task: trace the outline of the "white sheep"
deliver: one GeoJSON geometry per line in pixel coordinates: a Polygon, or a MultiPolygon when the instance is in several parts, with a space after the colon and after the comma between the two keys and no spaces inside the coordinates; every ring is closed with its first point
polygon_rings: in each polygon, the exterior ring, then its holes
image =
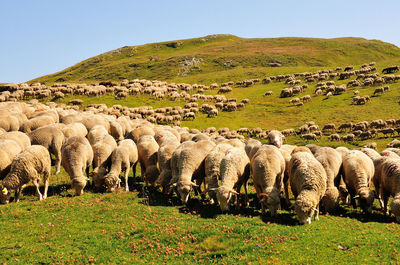
{"type": "Polygon", "coordinates": [[[62,157],[62,165],[67,173],[68,173],[72,182],[72,188],[75,189],[75,195],[79,196],[83,194],[83,190],[87,183],[88,177],[83,176],[86,170],[86,176],[89,176],[89,168],[92,163],[93,159],[93,151],[89,142],[86,138],[78,136],[74,136],[66,140],[64,144],[61,149],[62,157]]]}
{"type": "Polygon", "coordinates": [[[92,177],[95,188],[98,190],[103,186],[103,179],[105,175],[110,167],[111,163],[111,155],[116,148],[117,148],[117,144],[115,140],[111,135],[108,134],[103,137],[99,139],[92,145],[93,153],[93,169],[89,176],[93,176],[92,177]]]}
{"type": "Polygon", "coordinates": [[[113,192],[116,186],[119,186],[120,180],[119,178],[121,171],[124,172],[125,188],[126,191],[129,191],[128,178],[129,171],[132,166],[133,170],[133,176],[137,175],[136,174],[136,166],[138,159],[138,151],[136,145],[132,139],[126,139],[119,142],[118,146],[113,152],[111,156],[111,166],[108,174],[104,178],[105,185],[108,191],[113,192]]]}
{"type": "Polygon", "coordinates": [[[315,158],[309,150],[307,152],[296,148],[292,153],[292,157],[289,164],[289,176],[291,189],[296,200],[295,203],[295,211],[300,224],[311,224],[311,217],[314,216],[314,220],[319,220],[319,207],[320,201],[325,194],[326,186],[326,173],[321,163],[317,160],[315,158]]]}
{"type": "Polygon", "coordinates": [[[256,192],[261,204],[262,213],[264,214],[266,206],[270,211],[272,216],[275,216],[280,208],[280,195],[285,169],[285,160],[282,154],[276,146],[265,145],[260,147],[253,157],[250,163],[250,174],[252,177],[256,192]]]}
{"type": "Polygon", "coordinates": [[[188,201],[190,192],[193,188],[197,188],[201,184],[204,179],[204,161],[206,157],[215,145],[212,141],[205,140],[197,142],[188,141],[181,144],[174,152],[171,159],[172,178],[169,185],[176,185],[177,189],[177,193],[180,195],[181,200],[185,205],[188,201]],[[193,180],[196,180],[197,183],[194,183],[193,180]]]}
{"type": "Polygon", "coordinates": [[[1,134],[0,135],[0,140],[4,140],[6,139],[13,140],[18,143],[22,150],[31,145],[31,143],[30,139],[25,133],[17,131],[10,131],[12,132],[8,132],[1,134]]]}
{"type": "Polygon", "coordinates": [[[15,191],[14,201],[18,202],[21,191],[25,185],[32,181],[36,188],[36,193],[40,200],[47,198],[47,193],[51,167],[50,154],[45,147],[38,145],[33,145],[28,147],[21,153],[15,157],[11,165],[10,171],[4,179],[0,183],[1,196],[0,197],[1,203],[8,203],[12,191],[15,191]],[[39,189],[40,175],[43,175],[44,189],[44,194],[42,195],[39,189]]]}
{"type": "MultiPolygon", "coordinates": [[[[216,189],[217,193],[216,196],[219,204],[222,211],[226,211],[229,210],[229,204],[232,198],[232,195],[239,195],[240,191],[242,185],[244,185],[245,193],[245,197],[246,205],[248,201],[247,196],[247,182],[249,178],[250,174],[250,161],[244,149],[234,147],[230,149],[222,160],[220,165],[221,185],[216,189]]],[[[235,200],[236,208],[239,208],[238,198],[239,197],[235,196],[235,200]]]]}
{"type": "Polygon", "coordinates": [[[374,192],[370,190],[370,183],[374,174],[375,169],[373,161],[365,154],[363,152],[356,150],[352,150],[347,153],[343,158],[343,163],[344,181],[348,190],[352,204],[355,209],[356,203],[355,199],[359,198],[361,208],[366,212],[370,213],[372,210],[372,204],[374,200],[375,196],[374,192]]]}
{"type": "Polygon", "coordinates": [[[320,147],[314,154],[315,158],[321,163],[325,170],[327,176],[326,191],[321,201],[321,205],[324,207],[325,211],[329,212],[333,210],[338,206],[339,200],[339,191],[337,186],[339,186],[341,175],[340,177],[339,173],[342,163],[342,158],[340,153],[334,149],[329,147],[320,147]]]}

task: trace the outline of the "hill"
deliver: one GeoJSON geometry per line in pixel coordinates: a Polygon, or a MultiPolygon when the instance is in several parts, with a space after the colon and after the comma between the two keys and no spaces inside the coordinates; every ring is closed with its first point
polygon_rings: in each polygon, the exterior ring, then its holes
{"type": "Polygon", "coordinates": [[[297,69],[308,70],[318,67],[331,67],[350,64],[360,64],[371,61],[382,62],[388,62],[400,57],[400,49],[394,45],[376,40],[368,40],[361,38],[339,38],[329,39],[288,37],[284,38],[254,38],[248,39],[230,35],[210,35],[205,37],[133,46],[126,46],[88,59],[57,73],[37,78],[30,82],[43,82],[47,83],[131,79],[139,78],[165,80],[179,82],[204,82],[204,83],[260,77],[268,73],[297,71],[297,69]],[[270,67],[280,65],[281,67],[270,67]]]}

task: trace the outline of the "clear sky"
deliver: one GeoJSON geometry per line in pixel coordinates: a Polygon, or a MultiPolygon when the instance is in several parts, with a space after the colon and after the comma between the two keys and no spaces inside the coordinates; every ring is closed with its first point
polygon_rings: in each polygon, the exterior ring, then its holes
{"type": "Polygon", "coordinates": [[[400,46],[400,0],[336,0],[332,1],[302,0],[255,1],[247,0],[145,0],[141,1],[115,0],[0,0],[0,82],[22,82],[47,74],[54,73],[95,55],[124,46],[196,37],[212,34],[227,33],[243,37],[277,37],[288,36],[329,38],[351,36],[382,40],[400,46]]]}

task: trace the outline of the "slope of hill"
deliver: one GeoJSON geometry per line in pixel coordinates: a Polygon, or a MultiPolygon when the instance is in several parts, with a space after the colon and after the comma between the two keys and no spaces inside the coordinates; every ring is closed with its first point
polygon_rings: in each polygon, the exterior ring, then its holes
{"type": "Polygon", "coordinates": [[[248,39],[230,35],[211,35],[206,37],[134,46],[126,46],[85,60],[60,72],[34,79],[32,82],[68,82],[131,79],[137,78],[154,79],[182,82],[201,82],[224,81],[229,78],[235,80],[256,77],[278,70],[277,68],[301,68],[305,70],[315,67],[331,67],[349,64],[359,64],[372,61],[381,62],[391,61],[400,57],[400,49],[394,45],[376,40],[368,40],[360,38],[342,38],[328,39],[306,38],[276,38],[248,39]],[[271,68],[273,63],[281,64],[283,67],[271,68]]]}

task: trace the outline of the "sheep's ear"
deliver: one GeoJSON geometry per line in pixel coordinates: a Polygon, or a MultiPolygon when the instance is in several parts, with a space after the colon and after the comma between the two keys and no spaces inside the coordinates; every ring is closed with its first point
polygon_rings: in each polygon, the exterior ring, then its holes
{"type": "Polygon", "coordinates": [[[315,207],[313,207],[311,208],[315,211],[317,211],[319,210],[315,207]]]}
{"type": "Polygon", "coordinates": [[[209,188],[207,191],[207,192],[212,191],[217,191],[218,189],[218,187],[214,188],[209,188]]]}
{"type": "Polygon", "coordinates": [[[262,202],[266,201],[267,197],[264,197],[260,199],[260,203],[264,203],[262,202]]]}
{"type": "Polygon", "coordinates": [[[354,199],[360,198],[360,195],[357,195],[352,198],[354,199]]]}
{"type": "Polygon", "coordinates": [[[5,186],[2,190],[2,194],[5,195],[9,194],[8,193],[8,191],[6,187],[5,186]]]}

